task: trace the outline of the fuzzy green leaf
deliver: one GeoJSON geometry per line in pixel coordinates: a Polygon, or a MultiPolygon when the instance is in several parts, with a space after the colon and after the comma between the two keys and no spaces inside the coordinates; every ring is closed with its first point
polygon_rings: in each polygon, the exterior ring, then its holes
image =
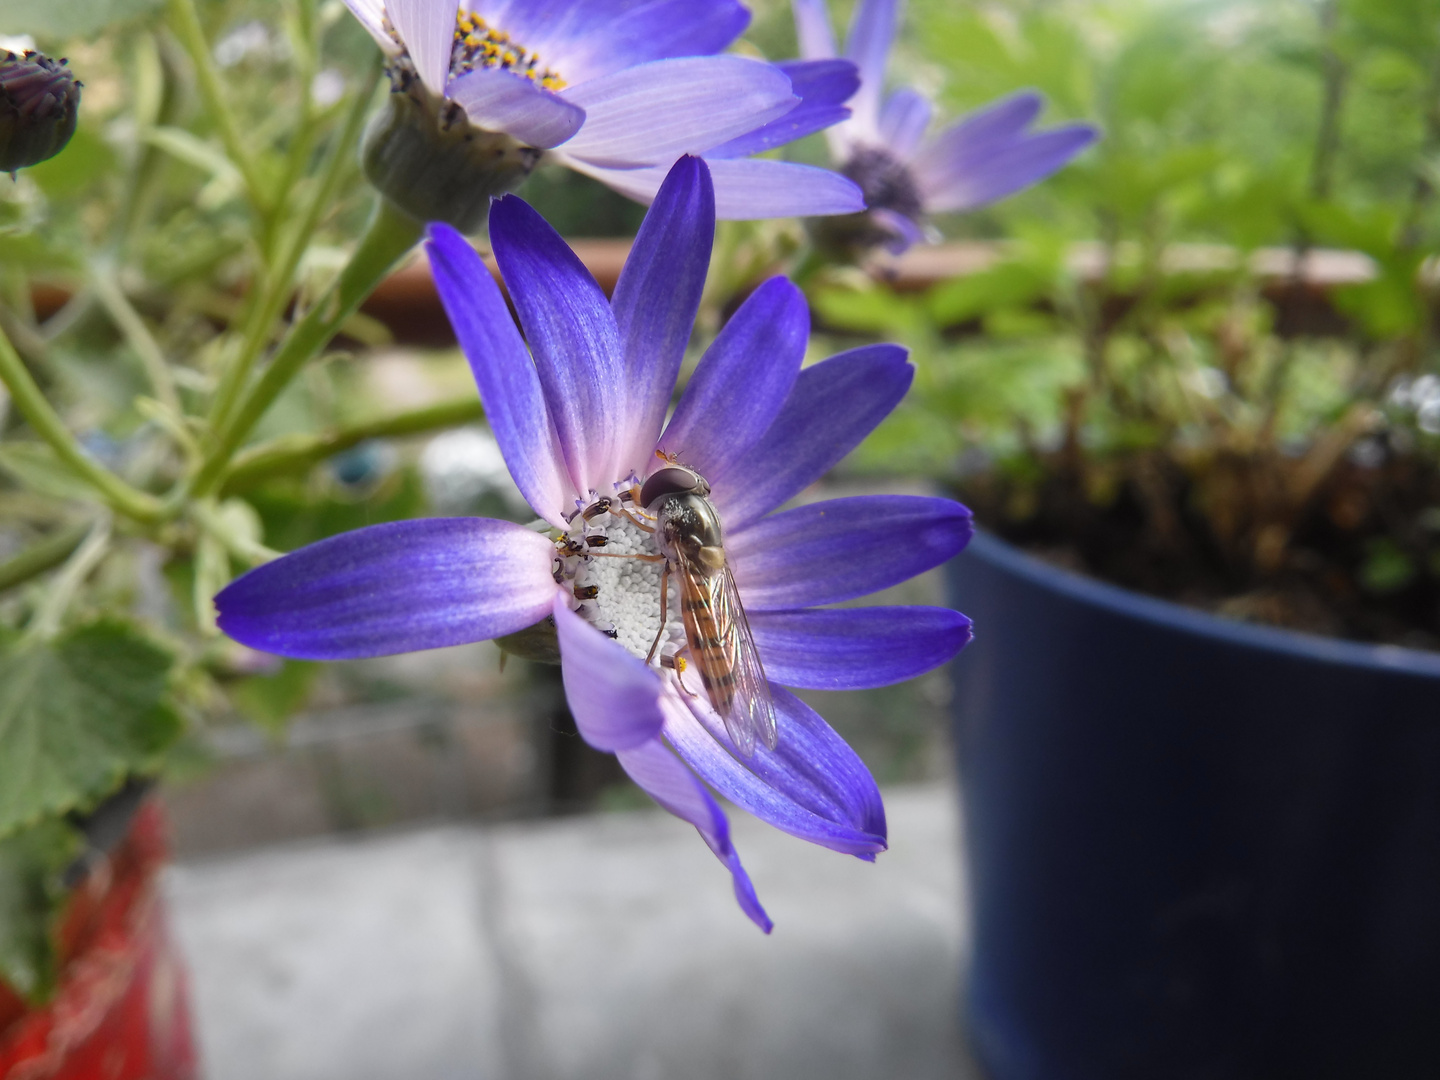
{"type": "Polygon", "coordinates": [[[0,839],[46,816],[88,808],[117,786],[128,772],[154,767],[161,752],[181,733],[181,719],[166,700],[173,656],[126,624],[115,620],[102,620],[71,631],[52,641],[0,643],[0,839]]]}

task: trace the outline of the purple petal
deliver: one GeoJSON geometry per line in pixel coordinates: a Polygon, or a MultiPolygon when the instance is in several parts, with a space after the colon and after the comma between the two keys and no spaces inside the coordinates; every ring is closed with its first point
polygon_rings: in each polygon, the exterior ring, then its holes
{"type": "Polygon", "coordinates": [[[780,687],[772,687],[781,734],[775,751],[760,744],[742,765],[719,719],[704,701],[690,704],[671,693],[661,699],[666,718],[664,735],[682,759],[714,790],[757,817],[789,833],[831,849],[870,858],[887,847],[883,804],[872,775],[847,744],[808,706],[780,687]]]}
{"type": "Polygon", "coordinates": [[[654,672],[617,642],[605,636],[569,608],[566,596],[558,593],[554,596],[554,615],[562,660],[562,676],[568,704],[581,735],[595,748],[609,752],[634,748],[658,735],[664,720],[658,703],[663,686],[654,672]]]}
{"type": "Polygon", "coordinates": [[[400,47],[383,28],[386,15],[384,0],[345,0],[346,4],[353,14],[371,35],[386,54],[392,56],[399,53],[400,47]]]}
{"type": "Polygon", "coordinates": [[[665,809],[695,826],[707,844],[732,874],[735,896],[745,914],[768,935],[774,925],[763,908],[730,840],[728,821],[716,801],[682,763],[660,741],[656,740],[617,754],[619,761],[631,778],[665,809]]]}
{"type": "Polygon", "coordinates": [[[890,236],[884,243],[885,249],[890,253],[898,256],[914,245],[925,241],[926,233],[916,222],[904,214],[887,208],[870,210],[871,222],[890,236]]]}
{"type": "Polygon", "coordinates": [[[650,468],[652,451],[662,426],[701,299],[713,243],[715,225],[713,184],[703,160],[686,156],[676,162],[642,224],[615,289],[612,304],[622,344],[626,374],[628,418],[620,423],[627,440],[622,446],[618,473],[633,469],[642,475],[650,468]]]}
{"type": "Polygon", "coordinates": [[[491,274],[469,243],[449,225],[431,224],[427,252],[438,293],[473,372],[490,426],[517,486],[535,512],[557,527],[564,527],[562,515],[577,486],[571,481],[559,451],[557,438],[545,406],[537,372],[491,274]]]}
{"type": "Polygon", "coordinates": [[[874,688],[907,680],[949,661],[971,639],[971,621],[956,611],[937,607],[876,607],[750,612],[749,620],[767,676],[776,683],[808,689],[846,690],[874,688]]]}
{"type": "Polygon", "coordinates": [[[476,518],[406,520],[373,526],[323,540],[248,572],[217,595],[218,625],[233,639],[258,650],[298,659],[327,660],[380,656],[474,642],[515,632],[537,623],[550,612],[556,586],[550,576],[555,547],[546,537],[513,523],[476,518]]]}
{"type": "Polygon", "coordinates": [[[902,88],[891,95],[884,104],[879,121],[880,137],[896,156],[902,160],[909,159],[919,144],[930,119],[932,111],[930,101],[913,89],[902,88]]]}
{"type": "MultiPolygon", "coordinates": [[[[861,212],[865,206],[863,194],[855,183],[835,172],[799,164],[759,159],[707,159],[716,193],[716,217],[723,220],[756,220],[773,217],[799,217],[861,212]]],[[[666,173],[660,167],[623,170],[599,168],[572,158],[566,164],[641,203],[652,201],[666,173]]]]}
{"type": "Polygon", "coordinates": [[[947,159],[965,150],[977,152],[1015,140],[1036,119],[1044,105],[1045,98],[1036,91],[1026,90],[1007,96],[971,113],[946,128],[926,145],[916,163],[932,155],[947,159]]]}
{"type": "Polygon", "coordinates": [[[970,510],[951,500],[918,496],[880,495],[820,501],[767,517],[744,529],[727,531],[725,546],[747,612],[798,608],[845,601],[892,586],[945,562],[962,550],[974,531],[970,510]]]}
{"type": "Polygon", "coordinates": [[[458,4],[458,0],[386,0],[385,10],[405,46],[424,85],[436,96],[443,96],[450,67],[458,4]]]}
{"type": "Polygon", "coordinates": [[[701,152],[765,124],[792,110],[798,102],[784,73],[772,65],[752,59],[727,55],[660,60],[630,68],[567,88],[560,96],[586,110],[586,124],[563,147],[566,154],[605,168],[636,165],[671,165],[679,155],[701,152]]]}
{"type": "Polygon", "coordinates": [[[591,490],[603,490],[614,481],[620,433],[615,418],[624,415],[624,369],[614,317],[605,296],[589,272],[549,224],[524,201],[511,194],[493,204],[490,215],[490,240],[535,361],[549,414],[555,425],[561,452],[582,497],[591,490]]]}
{"type": "Polygon", "coordinates": [[[837,50],[828,15],[825,0],[792,0],[792,4],[801,56],[807,59],[828,59],[836,56],[837,50]]]}
{"type": "Polygon", "coordinates": [[[859,86],[857,70],[849,60],[819,60],[780,63],[775,65],[790,78],[793,92],[801,98],[800,104],[780,118],[752,131],[706,151],[706,158],[713,159],[743,157],[776,148],[829,127],[849,117],[850,111],[845,104],[859,86]]]}
{"type": "Polygon", "coordinates": [[[548,149],[571,138],[582,126],[586,118],[585,110],[521,76],[499,69],[475,69],[452,81],[446,94],[449,98],[463,106],[471,125],[493,131],[502,131],[531,146],[548,149]]]}
{"type": "Polygon", "coordinates": [[[997,146],[982,154],[964,150],[943,161],[923,151],[913,170],[927,211],[944,212],[971,209],[996,201],[1050,175],[1095,141],[1099,131],[1090,125],[1076,124],[1051,129],[1038,134],[1026,136],[1006,145],[997,146]]]}
{"type": "Polygon", "coordinates": [[[851,102],[856,121],[867,130],[874,130],[878,124],[880,102],[889,52],[893,41],[898,15],[898,0],[859,0],[852,19],[846,44],[846,56],[855,62],[859,69],[861,85],[851,102]]]}
{"type": "Polygon", "coordinates": [[[738,457],[763,436],[778,415],[794,383],[804,357],[810,326],[809,307],[801,291],[784,277],[774,277],[761,285],[748,297],[705,352],[658,446],[705,476],[723,475],[738,457]]]}
{"type": "Polygon", "coordinates": [[[852,349],[802,371],[778,417],[762,439],[719,475],[708,476],[714,499],[729,530],[736,533],[817,481],[849,452],[901,401],[915,373],[902,346],[883,344],[852,349]]]}
{"type": "Polygon", "coordinates": [[[744,32],[751,16],[746,8],[736,0],[634,0],[599,2],[595,0],[482,0],[471,5],[493,26],[501,27],[573,85],[638,64],[671,57],[712,55],[721,52],[744,32]]]}

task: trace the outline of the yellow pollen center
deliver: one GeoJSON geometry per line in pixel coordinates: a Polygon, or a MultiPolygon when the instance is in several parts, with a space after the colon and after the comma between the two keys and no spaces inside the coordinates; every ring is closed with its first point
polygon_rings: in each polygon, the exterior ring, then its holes
{"type": "Polygon", "coordinates": [[[566,83],[557,73],[542,66],[538,55],[513,42],[507,32],[490,26],[479,15],[461,9],[457,16],[451,62],[451,75],[458,75],[480,68],[505,70],[523,76],[547,90],[558,91],[566,87],[566,83]]]}

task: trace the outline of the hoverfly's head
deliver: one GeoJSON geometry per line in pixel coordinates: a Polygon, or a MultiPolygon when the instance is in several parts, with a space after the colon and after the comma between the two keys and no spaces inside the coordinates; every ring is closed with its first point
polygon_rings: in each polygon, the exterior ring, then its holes
{"type": "Polygon", "coordinates": [[[681,465],[670,463],[649,476],[643,484],[640,495],[640,505],[647,510],[652,510],[658,502],[669,497],[689,495],[708,496],[711,489],[705,479],[693,470],[681,465]]]}

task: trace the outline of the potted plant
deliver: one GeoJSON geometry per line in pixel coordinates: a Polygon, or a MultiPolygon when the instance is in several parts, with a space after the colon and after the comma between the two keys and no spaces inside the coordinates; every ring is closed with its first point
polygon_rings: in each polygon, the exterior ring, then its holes
{"type": "Polygon", "coordinates": [[[909,410],[869,445],[872,467],[923,467],[958,492],[987,530],[952,565],[953,601],[975,619],[975,641],[955,664],[957,733],[975,934],[967,1010],[978,1051],[995,1076],[1435,1076],[1440,1046],[1430,1021],[1440,1007],[1440,787],[1440,396],[1429,258],[1439,234],[1427,162],[1440,137],[1429,101],[1440,41],[1420,6],[1398,1],[1297,11],[1242,5],[1243,20],[1176,10],[1138,18],[1097,48],[1078,48],[1096,26],[1053,11],[1030,11],[1003,33],[982,15],[955,14],[971,33],[935,34],[925,44],[975,82],[1052,50],[1093,59],[1058,76],[1075,93],[1094,86],[1104,138],[1096,158],[991,220],[1017,238],[986,270],[914,295],[831,281],[814,298],[831,327],[901,337],[917,347],[921,374],[909,410]]]}

